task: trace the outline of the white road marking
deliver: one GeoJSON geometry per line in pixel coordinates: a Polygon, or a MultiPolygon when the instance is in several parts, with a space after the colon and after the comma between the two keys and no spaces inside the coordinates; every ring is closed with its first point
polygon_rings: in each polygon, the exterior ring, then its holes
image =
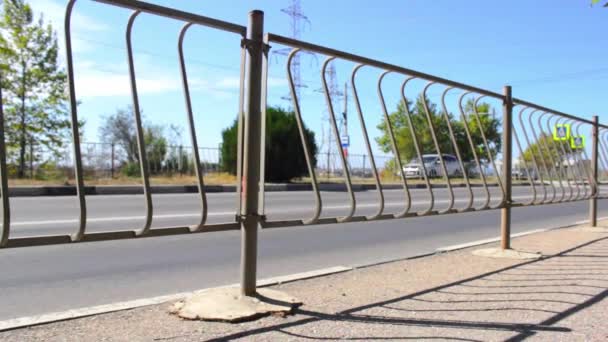
{"type": "MultiPolygon", "coordinates": [[[[10,226],[37,226],[44,225],[67,224],[74,224],[80,222],[76,219],[58,219],[54,220],[22,221],[12,222],[10,226]]],[[[146,219],[144,215],[138,216],[104,217],[87,218],[87,223],[126,221],[133,221],[146,219]]],[[[156,220],[195,217],[200,217],[201,213],[198,212],[194,213],[181,213],[157,215],[152,216],[156,220]]],[[[229,217],[235,215],[235,211],[226,211],[222,212],[212,212],[208,213],[208,217],[220,216],[229,217]]],[[[305,212],[309,211],[299,207],[296,208],[272,212],[270,214],[276,214],[290,212],[305,212]]],[[[341,205],[339,206],[328,206],[322,208],[325,210],[345,210],[351,208],[347,205],[341,205]]],[[[367,203],[363,204],[358,204],[356,208],[375,208],[379,205],[375,203],[367,203]]],[[[405,205],[401,202],[390,202],[385,204],[385,207],[396,207],[405,205]]],[[[414,201],[411,205],[423,205],[428,204],[428,201],[414,201]]],[[[436,200],[434,204],[446,204],[450,201],[441,199],[443,200],[436,200]]],[[[513,199],[528,199],[528,196],[513,196],[513,199]]],[[[467,202],[467,199],[456,199],[455,203],[467,202]]]]}
{"type": "MultiPolygon", "coordinates": [[[[80,222],[76,219],[63,219],[61,220],[31,221],[24,221],[11,223],[11,226],[42,225],[55,224],[62,224],[75,223],[80,222]]],[[[88,218],[86,222],[105,222],[120,221],[141,220],[145,218],[145,216],[126,216],[122,217],[114,217],[92,218],[88,218]]],[[[179,218],[182,217],[200,217],[201,213],[183,213],[181,214],[153,215],[155,219],[179,218]]],[[[211,216],[234,215],[234,212],[220,212],[216,213],[211,213],[207,215],[211,216]]]]}

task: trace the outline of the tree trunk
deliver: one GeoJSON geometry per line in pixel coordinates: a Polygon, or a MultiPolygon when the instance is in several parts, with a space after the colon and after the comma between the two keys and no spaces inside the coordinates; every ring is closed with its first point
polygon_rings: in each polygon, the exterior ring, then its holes
{"type": "Polygon", "coordinates": [[[18,178],[24,178],[25,176],[25,165],[26,141],[25,118],[25,114],[22,110],[21,117],[21,128],[19,146],[20,151],[19,158],[18,178]]]}
{"type": "Polygon", "coordinates": [[[26,126],[25,98],[26,96],[26,67],[25,63],[22,63],[22,84],[20,98],[21,102],[20,119],[20,125],[19,153],[19,157],[18,178],[25,178],[25,164],[26,142],[26,133],[27,135],[26,126]]]}

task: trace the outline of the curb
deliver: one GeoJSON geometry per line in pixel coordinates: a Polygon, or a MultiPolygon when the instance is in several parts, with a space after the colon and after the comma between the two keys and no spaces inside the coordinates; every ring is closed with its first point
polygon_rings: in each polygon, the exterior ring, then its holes
{"type": "MultiPolygon", "coordinates": [[[[69,310],[35,316],[23,317],[0,321],[0,332],[79,318],[155,305],[178,300],[196,293],[204,292],[216,288],[240,286],[238,283],[221,286],[194,291],[134,300],[69,310]]],[[[408,257],[388,259],[366,264],[359,264],[351,266],[337,266],[305,272],[263,279],[257,282],[257,287],[264,287],[335,274],[401,261],[421,258],[495,242],[500,241],[500,237],[480,240],[462,244],[437,248],[435,252],[421,254],[408,257]]],[[[520,233],[512,234],[512,238],[572,227],[588,221],[584,220],[568,225],[551,228],[539,229],[520,233]]],[[[597,220],[607,219],[608,217],[602,217],[597,220]]]]}
{"type": "MultiPolygon", "coordinates": [[[[76,196],[76,186],[23,186],[9,187],[9,197],[65,196],[76,196]]],[[[105,185],[99,186],[85,186],[85,195],[132,195],[143,194],[143,190],[142,186],[134,185],[121,186],[105,185]]],[[[156,194],[181,194],[198,193],[198,186],[194,185],[155,185],[151,187],[151,193],[156,194]]],[[[311,183],[299,183],[289,184],[265,184],[265,192],[300,191],[313,191],[311,183]]],[[[236,192],[236,185],[206,185],[204,190],[208,193],[232,193],[236,192]]],[[[319,191],[338,192],[344,192],[349,191],[344,183],[319,183],[319,191]]],[[[352,189],[357,192],[363,191],[376,190],[376,184],[353,184],[352,189]]],[[[396,190],[404,188],[401,184],[386,184],[381,187],[385,190],[396,190]]],[[[426,189],[426,184],[414,184],[408,185],[408,189],[426,189]]],[[[447,184],[432,184],[432,188],[442,189],[447,188],[447,184]]],[[[466,184],[453,184],[452,188],[465,188],[466,184]]],[[[470,184],[474,188],[481,188],[482,184],[470,184]]],[[[497,184],[488,184],[489,187],[497,187],[497,184]]],[[[527,186],[527,184],[519,184],[513,186],[527,186]]]]}
{"type": "MultiPolygon", "coordinates": [[[[438,253],[450,252],[468,248],[501,241],[501,237],[496,237],[494,238],[484,239],[466,243],[438,248],[435,252],[438,253]]],[[[534,230],[513,234],[511,234],[511,238],[515,238],[545,232],[562,229],[570,228],[584,224],[589,223],[589,220],[582,220],[566,225],[557,227],[540,229],[534,230]]],[[[607,217],[598,217],[597,220],[599,221],[608,219],[608,215],[607,217]]]]}
{"type": "MultiPolygon", "coordinates": [[[[233,287],[239,286],[239,283],[194,291],[134,300],[69,310],[34,316],[24,317],[0,321],[0,332],[74,319],[120,311],[161,304],[172,301],[176,301],[194,294],[203,292],[218,288],[233,287]]],[[[257,287],[265,287],[324,276],[350,271],[353,267],[337,266],[327,268],[264,279],[257,282],[257,287]]]]}
{"type": "MultiPolygon", "coordinates": [[[[493,238],[479,240],[471,242],[443,247],[436,249],[436,253],[442,253],[455,251],[472,247],[474,247],[491,243],[500,242],[502,237],[497,237],[493,238]]],[[[561,227],[540,229],[523,232],[521,233],[511,234],[511,238],[515,238],[549,231],[559,229],[567,228],[578,224],[574,223],[576,224],[561,227]]]]}

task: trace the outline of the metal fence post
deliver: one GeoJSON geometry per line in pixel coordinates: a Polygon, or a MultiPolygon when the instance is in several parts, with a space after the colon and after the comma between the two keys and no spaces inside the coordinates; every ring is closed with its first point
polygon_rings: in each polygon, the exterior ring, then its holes
{"type": "Polygon", "coordinates": [[[590,206],[589,219],[591,227],[597,227],[597,197],[599,192],[598,183],[598,152],[599,130],[598,116],[594,115],[592,118],[593,123],[592,130],[592,145],[591,164],[592,170],[593,184],[590,184],[592,188],[593,193],[590,199],[590,206]]]}
{"type": "Polygon", "coordinates": [[[11,217],[9,193],[6,157],[5,128],[5,123],[3,105],[3,96],[2,92],[3,84],[3,75],[0,71],[0,191],[2,210],[2,227],[0,230],[0,247],[5,247],[8,243],[10,232],[11,217]]]}
{"type": "Polygon", "coordinates": [[[257,246],[257,236],[260,219],[259,208],[259,192],[263,190],[263,186],[260,182],[261,176],[261,149],[265,146],[262,134],[262,110],[261,106],[262,100],[262,66],[264,46],[263,39],[263,11],[255,10],[249,13],[247,35],[244,41],[248,56],[246,64],[246,80],[244,133],[242,185],[241,192],[241,230],[242,234],[241,245],[241,295],[250,296],[256,294],[257,246]]]}
{"type": "Polygon", "coordinates": [[[502,171],[503,175],[502,179],[504,183],[505,199],[501,211],[501,247],[503,250],[510,249],[511,208],[512,200],[512,129],[512,111],[513,107],[511,86],[505,86],[504,89],[503,116],[503,133],[502,140],[503,156],[502,171]]]}
{"type": "Polygon", "coordinates": [[[115,144],[113,141],[111,144],[111,176],[112,180],[114,178],[115,164],[115,144]]]}

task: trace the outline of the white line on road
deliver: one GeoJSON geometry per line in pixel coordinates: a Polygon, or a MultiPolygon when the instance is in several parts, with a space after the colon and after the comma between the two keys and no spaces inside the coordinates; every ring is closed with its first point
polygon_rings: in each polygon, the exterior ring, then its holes
{"type": "MultiPolygon", "coordinates": [[[[43,225],[66,224],[71,224],[78,223],[78,219],[59,219],[55,220],[23,221],[12,222],[10,226],[34,226],[43,225]]],[[[126,221],[133,221],[146,219],[141,215],[139,216],[102,217],[90,218],[86,219],[88,223],[126,221]]],[[[158,215],[153,215],[155,220],[195,217],[200,217],[201,213],[197,212],[198,213],[182,213],[158,215]]],[[[234,215],[235,211],[227,211],[223,212],[212,212],[208,213],[208,217],[219,216],[229,217],[234,215]]],[[[310,210],[304,210],[300,207],[279,211],[271,212],[272,214],[300,212],[305,212],[310,210]]],[[[346,205],[341,205],[339,206],[328,206],[322,208],[325,210],[345,210],[351,208],[346,205]]],[[[379,205],[375,203],[367,203],[365,204],[358,204],[356,208],[375,208],[379,205]]],[[[386,207],[404,206],[402,202],[390,202],[385,204],[386,207]]],[[[430,203],[427,201],[413,201],[412,205],[424,205],[430,203]]],[[[436,200],[434,204],[444,204],[450,202],[447,200],[436,200]]],[[[528,196],[513,196],[513,199],[528,199],[528,196]]],[[[456,199],[454,203],[464,202],[468,201],[464,199],[456,199]]]]}

